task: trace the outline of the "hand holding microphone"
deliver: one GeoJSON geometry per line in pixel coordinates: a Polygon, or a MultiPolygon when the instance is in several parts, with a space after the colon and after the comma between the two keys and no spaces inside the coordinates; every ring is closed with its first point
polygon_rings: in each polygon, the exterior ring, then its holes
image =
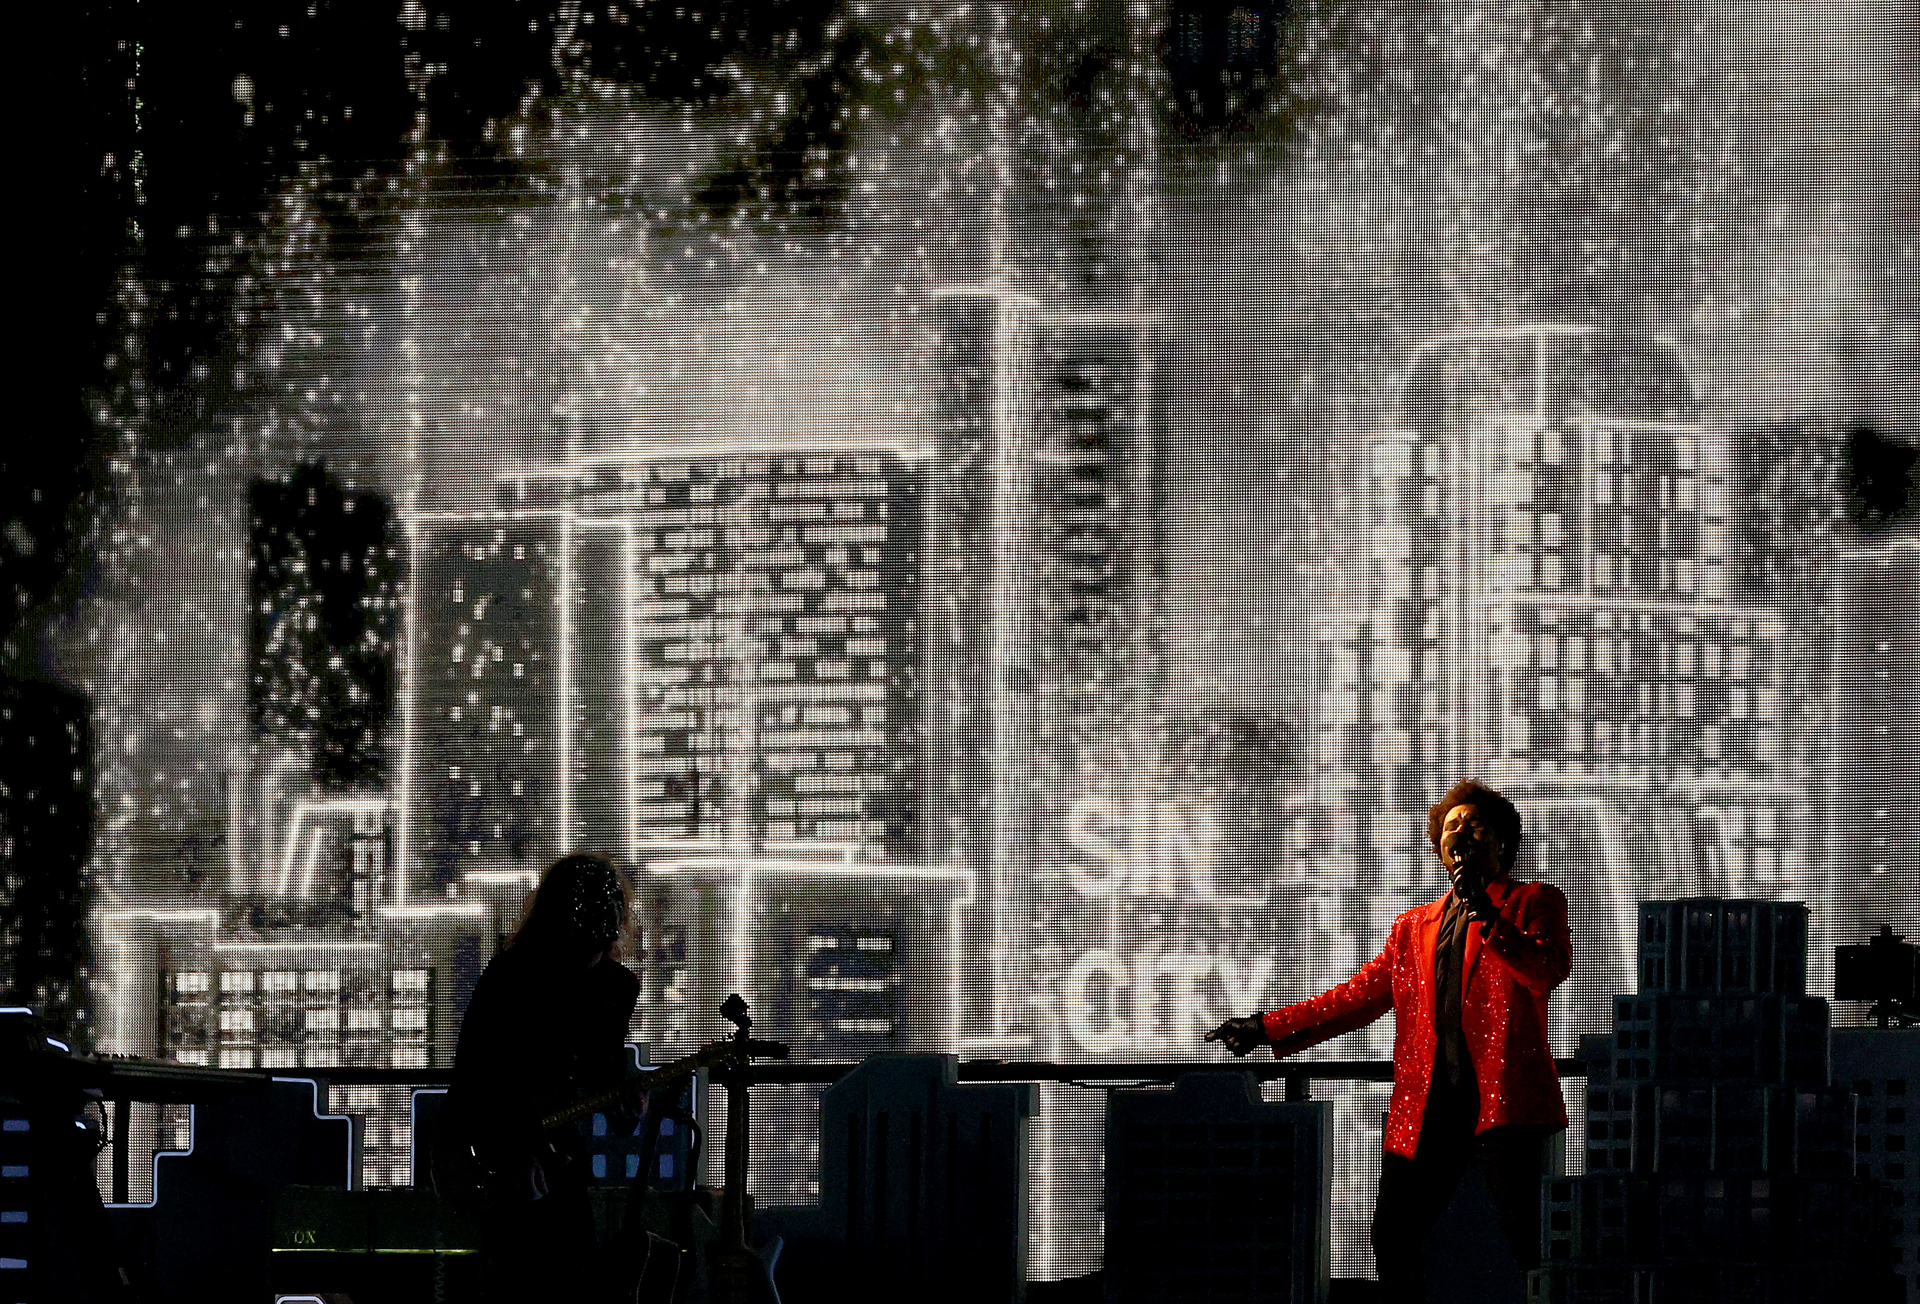
{"type": "Polygon", "coordinates": [[[1498,916],[1498,912],[1486,890],[1486,876],[1479,862],[1485,858],[1483,854],[1487,849],[1480,846],[1469,834],[1449,839],[1446,848],[1446,865],[1452,884],[1453,893],[1464,905],[1470,918],[1490,927],[1498,916]]]}

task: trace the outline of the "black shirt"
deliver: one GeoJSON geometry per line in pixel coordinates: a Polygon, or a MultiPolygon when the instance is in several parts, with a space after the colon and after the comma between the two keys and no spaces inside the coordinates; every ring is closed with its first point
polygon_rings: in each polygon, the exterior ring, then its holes
{"type": "Polygon", "coordinates": [[[1434,1095],[1444,1095],[1461,1113],[1477,1117],[1478,1106],[1477,1080],[1460,1022],[1465,963],[1464,951],[1470,919],[1460,897],[1450,894],[1436,944],[1435,969],[1435,1010],[1437,1043],[1433,1082],[1434,1095]]]}
{"type": "Polygon", "coordinates": [[[624,1072],[623,1047],[639,989],[638,978],[619,962],[605,957],[589,969],[578,957],[524,942],[497,954],[478,980],[461,1024],[448,1103],[478,1136],[490,1135],[512,1145],[535,1141],[538,1118],[587,1095],[617,1084],[624,1072]]]}

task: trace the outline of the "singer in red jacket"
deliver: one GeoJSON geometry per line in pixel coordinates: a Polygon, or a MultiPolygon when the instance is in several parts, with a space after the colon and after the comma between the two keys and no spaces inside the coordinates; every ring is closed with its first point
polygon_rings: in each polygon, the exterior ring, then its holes
{"type": "Polygon", "coordinates": [[[1522,1271],[1537,1265],[1539,1189],[1548,1139],[1569,1123],[1547,1034],[1548,995],[1570,972],[1566,898],[1552,884],[1514,881],[1511,871],[1522,835],[1520,815],[1506,798],[1475,780],[1461,780],[1429,811],[1429,838],[1453,885],[1444,897],[1398,916],[1382,952],[1345,983],[1310,999],[1246,1019],[1230,1019],[1207,1036],[1241,1055],[1264,1043],[1279,1058],[1396,1013],[1394,1080],[1372,1236],[1379,1278],[1392,1300],[1422,1299],[1424,1243],[1469,1164],[1479,1167],[1499,1215],[1503,1232],[1522,1271]]]}

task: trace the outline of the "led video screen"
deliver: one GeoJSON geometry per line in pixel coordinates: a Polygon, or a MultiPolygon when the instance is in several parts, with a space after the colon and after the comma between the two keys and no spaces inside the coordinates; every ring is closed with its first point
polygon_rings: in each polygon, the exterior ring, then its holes
{"type": "MultiPolygon", "coordinates": [[[[1920,438],[1920,79],[1911,6],[1213,0],[1118,4],[615,3],[443,11],[411,0],[380,14],[341,4],[115,8],[83,36],[72,358],[71,458],[8,485],[10,729],[36,721],[37,748],[9,745],[8,984],[96,1049],[236,1068],[390,1067],[444,1083],[466,999],[547,864],[575,849],[614,856],[636,887],[624,958],[643,982],[631,1035],[659,1060],[725,1033],[717,1003],[739,990],[798,1057],[841,1062],[892,1049],[1014,1060],[1221,1062],[1206,1028],[1325,991],[1377,953],[1394,916],[1447,890],[1426,836],[1426,807],[1469,774],[1507,793],[1527,822],[1517,875],[1556,883],[1571,902],[1574,972],[1551,1000],[1554,1053],[1567,1057],[1635,984],[1635,903],[1700,894],[1808,903],[1808,991],[1830,995],[1833,946],[1916,926],[1914,445],[1920,438]]],[[[1032,1129],[1032,1276],[1079,1276],[1101,1264],[1099,1090],[1049,1085],[1032,1129]]],[[[1335,1081],[1335,1275],[1364,1276],[1386,1088],[1335,1081]]],[[[788,1088],[755,1114],[758,1198],[787,1205],[817,1196],[812,1089],[788,1088]]],[[[370,1117],[363,1180],[409,1181],[404,1089],[338,1088],[333,1106],[370,1117]]],[[[1387,1059],[1391,1017],[1308,1056],[1387,1059]]],[[[178,1143],[180,1110],[138,1114],[146,1147],[178,1143]]]]}

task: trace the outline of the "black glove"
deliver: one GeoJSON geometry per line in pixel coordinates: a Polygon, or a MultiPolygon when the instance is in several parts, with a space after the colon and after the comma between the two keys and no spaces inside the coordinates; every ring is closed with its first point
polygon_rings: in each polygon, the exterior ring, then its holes
{"type": "Polygon", "coordinates": [[[1204,1040],[1222,1042],[1237,1057],[1243,1057],[1258,1046],[1268,1044],[1268,1039],[1261,1016],[1257,1014],[1249,1017],[1228,1019],[1212,1031],[1206,1034],[1204,1040]]]}

